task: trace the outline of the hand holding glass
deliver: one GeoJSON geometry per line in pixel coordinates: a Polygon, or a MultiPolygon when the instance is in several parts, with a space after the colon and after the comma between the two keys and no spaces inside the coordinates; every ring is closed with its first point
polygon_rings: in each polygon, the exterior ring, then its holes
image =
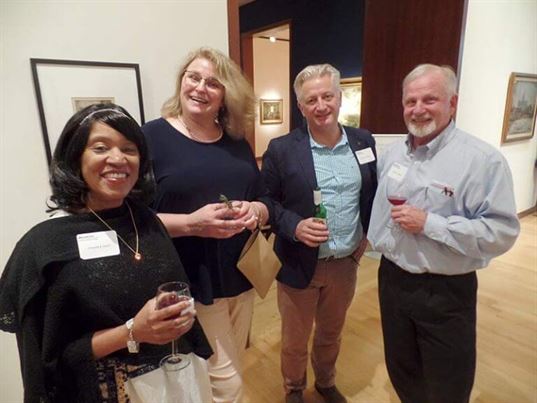
{"type": "MultiPolygon", "coordinates": [[[[408,196],[408,189],[403,180],[398,180],[388,177],[386,184],[386,195],[388,200],[392,205],[397,206],[404,204],[407,200],[408,196]]],[[[393,227],[393,222],[391,219],[387,227],[393,227]]]]}
{"type": "MultiPolygon", "coordinates": [[[[193,300],[191,296],[188,284],[183,282],[169,282],[163,284],[158,287],[156,298],[156,309],[162,309],[168,306],[176,304],[183,301],[190,301],[190,306],[182,311],[180,315],[193,310],[193,300]]],[[[163,369],[167,371],[176,371],[184,368],[189,365],[190,361],[188,356],[176,352],[176,341],[172,340],[172,354],[166,356],[161,360],[160,364],[163,369]]]]}

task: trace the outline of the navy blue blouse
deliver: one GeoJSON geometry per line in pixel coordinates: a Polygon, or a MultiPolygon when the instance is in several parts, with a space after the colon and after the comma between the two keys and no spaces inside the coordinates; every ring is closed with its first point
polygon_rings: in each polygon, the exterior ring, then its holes
{"type": "MultiPolygon", "coordinates": [[[[219,195],[223,194],[231,200],[255,200],[261,189],[259,171],[251,149],[245,140],[235,140],[226,134],[215,143],[199,143],[187,137],[178,131],[163,118],[159,118],[144,125],[143,129],[148,143],[157,185],[157,192],[153,207],[160,213],[177,213],[188,214],[210,203],[219,202],[219,195]]],[[[194,298],[204,304],[212,304],[214,298],[233,297],[253,287],[236,266],[241,251],[251,232],[247,230],[228,239],[219,239],[196,237],[178,237],[173,240],[190,281],[194,298]]]]}

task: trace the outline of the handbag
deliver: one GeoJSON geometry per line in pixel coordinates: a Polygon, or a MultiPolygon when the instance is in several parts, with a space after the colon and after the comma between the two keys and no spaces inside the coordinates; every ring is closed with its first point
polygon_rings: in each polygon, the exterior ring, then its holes
{"type": "Polygon", "coordinates": [[[128,395],[131,403],[206,403],[213,401],[208,371],[207,362],[193,353],[189,353],[188,356],[190,361],[189,365],[180,370],[174,371],[166,371],[160,367],[154,370],[135,377],[129,378],[125,384],[126,392],[128,395]]]}
{"type": "Polygon", "coordinates": [[[274,235],[270,232],[258,229],[254,230],[241,251],[239,261],[237,265],[239,269],[246,277],[254,287],[259,296],[263,299],[267,294],[281,266],[281,264],[273,249],[274,235]]]}

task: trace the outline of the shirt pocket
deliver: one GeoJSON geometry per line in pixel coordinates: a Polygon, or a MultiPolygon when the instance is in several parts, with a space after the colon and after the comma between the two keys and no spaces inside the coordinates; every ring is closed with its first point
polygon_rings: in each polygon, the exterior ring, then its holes
{"type": "Polygon", "coordinates": [[[425,189],[425,200],[426,210],[443,215],[442,212],[451,212],[454,205],[455,196],[456,196],[454,187],[446,183],[441,183],[433,180],[425,189]]]}

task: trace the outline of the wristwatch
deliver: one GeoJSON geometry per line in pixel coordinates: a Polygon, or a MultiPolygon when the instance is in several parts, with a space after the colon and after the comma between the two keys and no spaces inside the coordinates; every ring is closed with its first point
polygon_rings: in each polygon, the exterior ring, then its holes
{"type": "Polygon", "coordinates": [[[129,353],[138,353],[139,351],[139,343],[133,339],[133,334],[134,318],[130,318],[125,324],[129,332],[128,336],[127,345],[127,346],[129,353]]]}

